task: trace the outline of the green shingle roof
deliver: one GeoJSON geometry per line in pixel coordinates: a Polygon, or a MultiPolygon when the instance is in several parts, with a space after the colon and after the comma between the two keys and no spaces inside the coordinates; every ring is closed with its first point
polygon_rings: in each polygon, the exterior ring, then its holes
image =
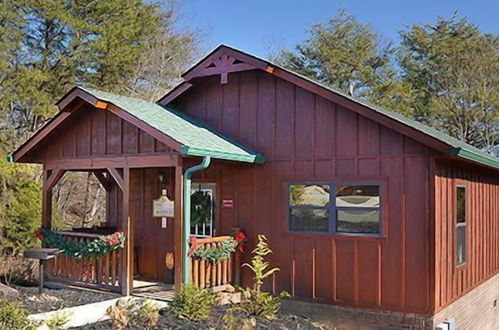
{"type": "Polygon", "coordinates": [[[88,88],[78,87],[99,100],[113,104],[162,133],[170,137],[182,145],[181,154],[187,156],[209,156],[214,158],[254,163],[263,163],[265,159],[263,156],[248,149],[225,137],[219,133],[203,124],[192,119],[179,111],[137,98],[126,97],[94,89],[88,88]]]}

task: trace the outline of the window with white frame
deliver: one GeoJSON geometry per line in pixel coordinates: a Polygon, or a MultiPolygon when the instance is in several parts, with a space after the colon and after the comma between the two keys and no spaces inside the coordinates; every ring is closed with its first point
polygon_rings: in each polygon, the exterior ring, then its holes
{"type": "Polygon", "coordinates": [[[375,235],[381,232],[380,184],[351,183],[339,184],[334,183],[322,184],[313,184],[289,184],[289,227],[290,231],[359,234],[375,235]]]}
{"type": "Polygon", "coordinates": [[[466,187],[458,185],[456,188],[456,232],[456,253],[455,258],[457,266],[466,263],[467,239],[467,230],[466,207],[466,187]]]}
{"type": "Polygon", "coordinates": [[[215,217],[215,211],[216,185],[213,183],[193,183],[191,190],[191,235],[199,237],[210,237],[214,235],[215,217]]]}

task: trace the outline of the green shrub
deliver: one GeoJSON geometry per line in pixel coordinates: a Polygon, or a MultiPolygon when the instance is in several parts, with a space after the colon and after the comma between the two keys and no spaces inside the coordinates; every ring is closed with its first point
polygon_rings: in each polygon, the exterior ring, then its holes
{"type": "Polygon", "coordinates": [[[0,300],[0,329],[8,329],[31,330],[36,328],[27,318],[28,314],[27,310],[19,306],[18,302],[14,302],[3,299],[4,300],[0,300]]]}
{"type": "Polygon", "coordinates": [[[50,330],[55,330],[64,329],[68,323],[69,321],[70,314],[68,313],[63,313],[61,312],[56,314],[52,317],[44,322],[44,323],[48,328],[50,330]]]}
{"type": "Polygon", "coordinates": [[[249,288],[241,289],[243,297],[243,303],[242,307],[248,314],[268,319],[275,319],[280,308],[282,298],[290,296],[287,292],[281,292],[278,297],[266,292],[262,292],[261,289],[264,280],[274,273],[280,270],[277,268],[268,269],[270,265],[265,259],[268,254],[272,253],[272,250],[268,247],[266,235],[258,235],[258,243],[256,247],[252,252],[254,254],[249,264],[243,264],[253,272],[254,289],[249,288]]]}
{"type": "Polygon", "coordinates": [[[133,329],[146,329],[157,325],[159,320],[159,308],[152,302],[148,300],[138,299],[119,299],[115,305],[108,308],[106,312],[112,321],[114,330],[133,329]]]}
{"type": "Polygon", "coordinates": [[[247,289],[243,289],[242,292],[244,302],[242,306],[243,310],[247,312],[248,314],[264,318],[271,320],[276,318],[280,308],[281,302],[281,298],[286,298],[290,295],[286,292],[281,292],[277,297],[267,292],[258,291],[253,289],[247,289]]]}
{"type": "Polygon", "coordinates": [[[170,305],[170,308],[179,318],[186,319],[193,321],[203,321],[207,319],[215,302],[215,295],[207,290],[199,288],[193,285],[186,285],[179,290],[175,295],[170,305]]]}

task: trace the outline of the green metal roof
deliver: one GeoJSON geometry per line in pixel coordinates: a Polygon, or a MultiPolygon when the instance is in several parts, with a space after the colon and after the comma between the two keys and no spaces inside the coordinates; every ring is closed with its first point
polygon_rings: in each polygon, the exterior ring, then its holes
{"type": "Polygon", "coordinates": [[[209,156],[214,158],[253,163],[264,163],[265,157],[257,153],[253,152],[231,140],[203,124],[194,120],[181,112],[170,108],[166,108],[155,103],[136,98],[122,96],[94,89],[83,87],[78,87],[99,100],[106,102],[111,103],[120,108],[152,127],[170,137],[182,145],[181,154],[187,156],[209,156]]]}
{"type": "MultiPolygon", "coordinates": [[[[228,48],[254,58],[298,77],[359,104],[360,104],[376,112],[412,128],[433,138],[449,146],[449,154],[455,156],[499,169],[499,158],[493,156],[469,144],[459,140],[410,118],[404,116],[399,113],[374,105],[359,98],[357,98],[345,93],[340,90],[317,81],[268,60],[227,45],[222,44],[210,52],[202,59],[197,63],[200,63],[212,54],[222,48],[228,48]]],[[[185,73],[190,71],[199,64],[196,64],[185,73]]]]}
{"type": "Polygon", "coordinates": [[[321,83],[300,74],[267,61],[271,65],[290,73],[330,91],[340,95],[354,102],[362,105],[374,111],[399,122],[436,139],[446,144],[450,147],[450,154],[461,158],[473,161],[499,169],[499,158],[493,156],[469,144],[455,138],[436,129],[432,128],[417,121],[390,110],[374,105],[359,98],[350,95],[330,86],[321,83]]]}

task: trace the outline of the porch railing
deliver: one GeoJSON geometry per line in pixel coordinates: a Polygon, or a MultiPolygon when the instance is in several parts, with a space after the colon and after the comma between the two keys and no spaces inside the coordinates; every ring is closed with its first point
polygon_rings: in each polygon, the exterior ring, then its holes
{"type": "MultiPolygon", "coordinates": [[[[190,256],[191,282],[198,287],[210,289],[214,291],[221,291],[234,284],[238,284],[239,278],[240,257],[236,249],[236,252],[231,253],[230,258],[212,262],[196,257],[190,256]]],[[[231,236],[218,236],[220,237],[215,237],[196,239],[197,249],[213,249],[221,246],[222,242],[229,240],[231,236]]]]}
{"type": "MultiPolygon", "coordinates": [[[[119,291],[120,287],[120,282],[119,277],[120,271],[119,267],[120,263],[120,253],[118,249],[104,256],[90,259],[75,260],[76,259],[60,254],[56,258],[49,261],[46,274],[49,280],[65,282],[82,286],[119,291]]],[[[58,232],[71,240],[76,241],[95,240],[100,236],[99,234],[68,232],[58,232]]]]}

